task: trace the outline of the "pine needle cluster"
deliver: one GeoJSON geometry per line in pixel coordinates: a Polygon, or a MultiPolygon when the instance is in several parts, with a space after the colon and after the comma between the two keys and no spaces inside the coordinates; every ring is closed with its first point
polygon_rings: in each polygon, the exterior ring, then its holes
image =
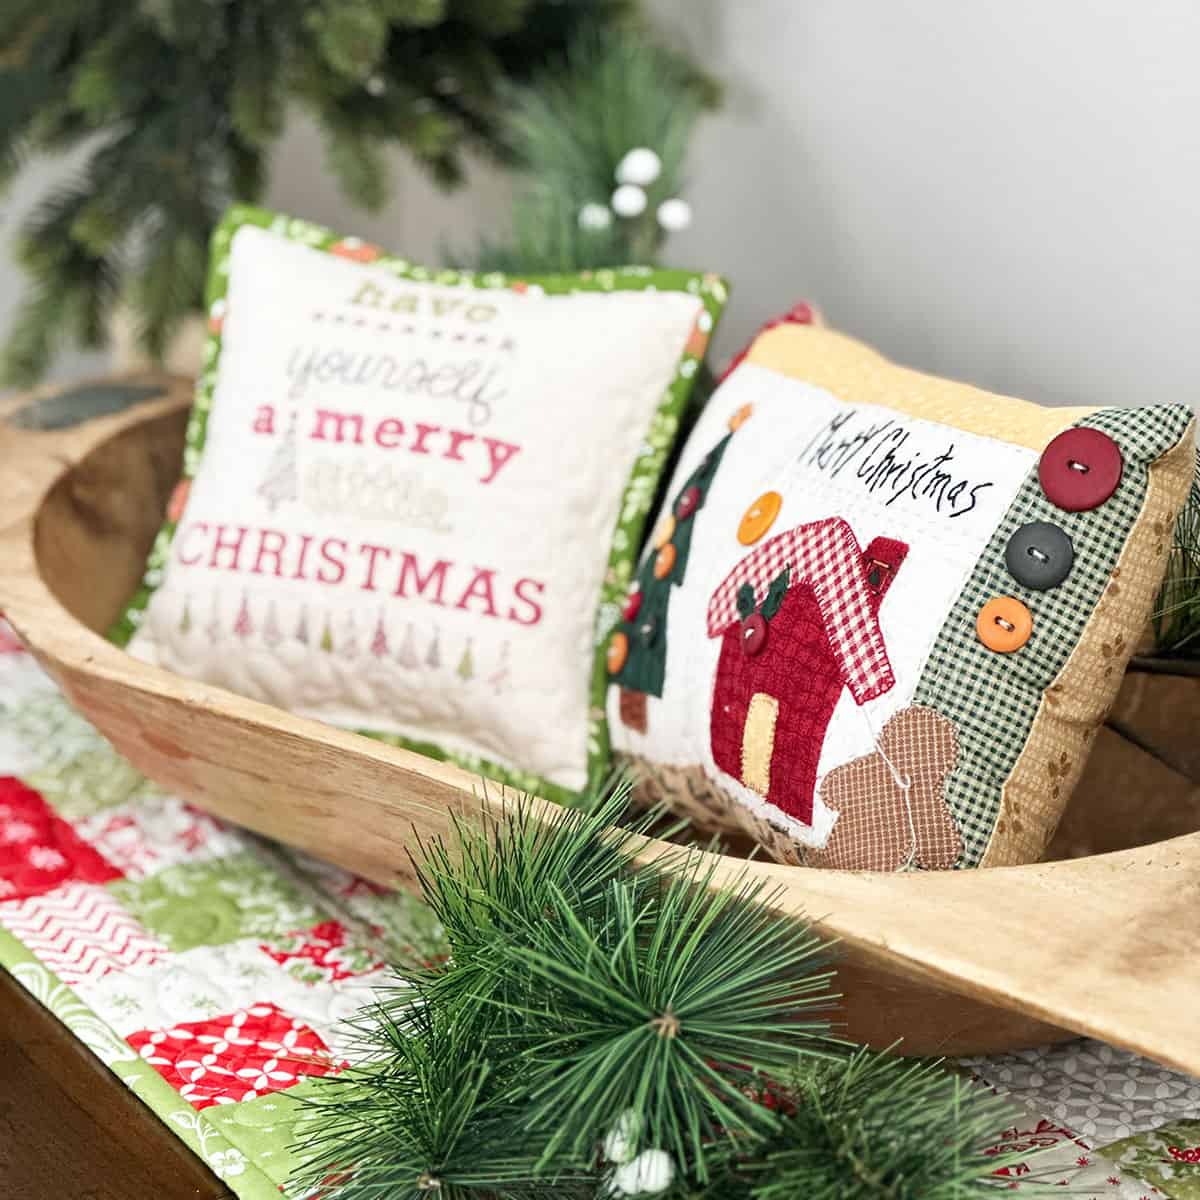
{"type": "Polygon", "coordinates": [[[635,264],[654,265],[668,232],[656,217],[661,203],[682,195],[686,153],[698,116],[720,98],[717,87],[682,56],[641,36],[617,30],[584,33],[572,43],[560,64],[538,75],[534,85],[513,92],[507,128],[513,158],[521,170],[509,233],[503,241],[485,241],[473,255],[460,256],[477,268],[533,274],[570,272],[635,264]],[[608,207],[619,182],[619,167],[631,150],[651,150],[658,160],[658,174],[644,185],[645,209],[635,216],[623,217],[608,207]],[[607,223],[587,222],[587,211],[601,215],[607,223]]]}
{"type": "Polygon", "coordinates": [[[835,998],[828,950],[803,922],[773,912],[760,885],[719,883],[695,853],[683,848],[651,865],[636,861],[646,824],[620,830],[627,792],[620,786],[592,809],[545,812],[515,800],[504,818],[457,826],[452,840],[423,846],[417,863],[424,897],[442,924],[450,954],[357,1019],[358,1065],[317,1081],[301,1130],[301,1169],[290,1185],[294,1195],[316,1192],[329,1200],[525,1200],[650,1195],[701,1200],[778,1200],[791,1196],[948,1200],[980,1194],[998,1163],[981,1154],[985,1136],[1003,1125],[992,1101],[942,1069],[853,1051],[829,1031],[835,998]]]}
{"type": "Polygon", "coordinates": [[[1200,455],[1198,455],[1196,478],[1186,504],[1177,521],[1168,569],[1153,619],[1155,648],[1159,655],[1181,659],[1200,660],[1200,455]]]}
{"type": "Polygon", "coordinates": [[[586,28],[604,27],[632,11],[630,0],[191,0],[7,0],[0,12],[0,186],[9,181],[29,154],[84,150],[85,164],[69,182],[43,200],[21,232],[17,253],[33,284],[4,350],[4,372],[10,382],[30,383],[44,371],[60,336],[93,346],[103,342],[107,315],[120,294],[140,319],[145,348],[159,355],[180,320],[201,305],[209,232],[230,201],[254,202],[263,190],[269,149],[282,130],[289,104],[312,113],[326,136],[327,164],[352,200],[370,209],[383,204],[389,190],[386,150],[398,143],[442,185],[459,181],[467,148],[507,153],[506,114],[510,86],[526,82],[586,28]]]}

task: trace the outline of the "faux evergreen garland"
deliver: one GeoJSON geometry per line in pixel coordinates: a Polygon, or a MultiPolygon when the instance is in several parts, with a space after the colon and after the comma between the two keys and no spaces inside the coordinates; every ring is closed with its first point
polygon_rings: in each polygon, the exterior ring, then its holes
{"type": "Polygon", "coordinates": [[[148,350],[158,355],[181,318],[200,306],[209,232],[230,200],[254,201],[263,189],[267,151],[282,129],[288,103],[296,101],[315,115],[327,138],[328,164],[353,200],[369,208],[382,204],[388,190],[385,150],[399,142],[442,184],[458,181],[467,146],[504,151],[507,84],[525,81],[586,27],[605,24],[631,10],[631,0],[233,0],[211,5],[187,0],[64,0],[51,6],[27,0],[11,0],[0,14],[0,180],[8,181],[25,156],[87,146],[90,155],[77,177],[42,202],[21,234],[19,255],[34,284],[5,350],[5,373],[12,382],[31,382],[45,370],[57,339],[65,333],[90,346],[103,342],[106,316],[120,292],[134,304],[148,350]]]}
{"type": "Polygon", "coordinates": [[[1175,659],[1200,660],[1200,454],[1198,454],[1196,480],[1189,501],[1181,513],[1176,526],[1171,557],[1154,619],[1154,637],[1156,654],[1175,659]]]}
{"type": "Polygon", "coordinates": [[[585,1197],[646,1195],[755,1200],[870,1198],[944,1200],[980,1194],[1004,1162],[981,1153],[986,1134],[1003,1123],[997,1101],[939,1066],[855,1052],[832,1036],[827,1020],[835,1000],[827,950],[803,923],[771,913],[761,887],[717,886],[692,852],[681,848],[673,863],[636,864],[640,831],[609,828],[625,812],[626,794],[620,787],[591,813],[563,810],[549,818],[516,801],[505,819],[457,827],[452,844],[424,846],[418,867],[424,896],[444,928],[449,956],[377,1006],[359,1025],[365,1064],[321,1080],[305,1121],[304,1172],[289,1185],[294,1195],[315,1191],[330,1200],[585,1197]]]}
{"type": "Polygon", "coordinates": [[[588,33],[573,42],[563,62],[539,74],[531,85],[513,94],[507,136],[515,161],[522,171],[507,239],[483,244],[463,265],[520,273],[552,273],[656,263],[665,238],[691,224],[691,208],[683,197],[685,155],[696,120],[705,106],[715,103],[718,89],[683,58],[633,32],[588,33]]]}

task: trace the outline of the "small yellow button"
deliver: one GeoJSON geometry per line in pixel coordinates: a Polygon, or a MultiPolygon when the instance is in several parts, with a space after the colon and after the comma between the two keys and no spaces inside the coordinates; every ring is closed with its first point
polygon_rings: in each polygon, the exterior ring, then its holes
{"type": "Polygon", "coordinates": [[[1023,647],[1031,636],[1033,625],[1032,615],[1024,603],[1014,597],[998,597],[990,600],[982,607],[977,617],[976,628],[978,636],[986,647],[1000,653],[1010,653],[1023,647]]]}
{"type": "Polygon", "coordinates": [[[676,527],[676,518],[669,511],[661,519],[655,531],[653,544],[656,549],[660,549],[672,540],[676,527]]]}
{"type": "Polygon", "coordinates": [[[617,630],[611,637],[606,654],[606,662],[609,673],[615,675],[619,673],[625,664],[628,656],[629,643],[627,635],[623,632],[617,630]]]}
{"type": "Polygon", "coordinates": [[[655,578],[661,580],[666,578],[673,570],[677,557],[676,547],[673,543],[669,542],[660,547],[656,556],[653,571],[655,578]]]}
{"type": "Polygon", "coordinates": [[[738,540],[745,545],[753,544],[762,538],[771,527],[778,515],[782,504],[782,495],[774,491],[768,491],[759,497],[745,512],[738,527],[738,540]]]}

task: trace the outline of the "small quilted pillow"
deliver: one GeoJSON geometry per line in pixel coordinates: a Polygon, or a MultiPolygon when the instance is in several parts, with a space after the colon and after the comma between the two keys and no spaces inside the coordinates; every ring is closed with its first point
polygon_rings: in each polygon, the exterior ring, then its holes
{"type": "Polygon", "coordinates": [[[790,322],[765,331],[715,394],[688,441],[608,652],[613,746],[638,769],[645,791],[711,828],[748,832],[779,860],[845,869],[934,869],[1029,862],[1043,854],[1151,611],[1195,466],[1193,413],[1184,406],[1135,409],[1045,408],[905,370],[837,333],[790,322]]]}
{"type": "Polygon", "coordinates": [[[726,289],[716,276],[641,269],[535,280],[424,270],[353,238],[259,210],[235,209],[215,233],[209,291],[209,338],[187,438],[183,478],[152,552],[143,586],[114,636],[148,662],[298,712],[455,760],[492,777],[556,797],[576,792],[607,768],[602,613],[612,620],[629,581],[646,516],[726,289]]]}

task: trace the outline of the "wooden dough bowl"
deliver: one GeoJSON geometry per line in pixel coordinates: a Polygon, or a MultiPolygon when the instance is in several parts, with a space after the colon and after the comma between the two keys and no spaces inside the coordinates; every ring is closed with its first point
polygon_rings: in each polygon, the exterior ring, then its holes
{"type": "MultiPolygon", "coordinates": [[[[1200,713],[1200,680],[1132,672],[1050,855],[1057,861],[1013,868],[889,875],[796,869],[766,862],[719,857],[713,878],[718,883],[746,872],[773,885],[777,909],[806,916],[841,946],[839,987],[847,994],[844,1016],[848,1036],[913,1054],[993,1052],[1085,1033],[1200,1075],[1200,754],[1193,739],[1173,737],[1182,712],[1200,713]]],[[[60,409],[57,430],[34,431],[0,421],[0,608],[78,709],[147,776],[218,816],[310,852],[384,884],[413,882],[407,851],[414,838],[447,834],[451,812],[475,817],[505,801],[465,771],[143,665],[101,637],[134,590],[178,472],[190,387],[184,380],[147,377],[123,382],[145,384],[151,400],[70,426],[60,409]]],[[[647,860],[664,853],[665,845],[651,840],[643,846],[647,860]]]]}

